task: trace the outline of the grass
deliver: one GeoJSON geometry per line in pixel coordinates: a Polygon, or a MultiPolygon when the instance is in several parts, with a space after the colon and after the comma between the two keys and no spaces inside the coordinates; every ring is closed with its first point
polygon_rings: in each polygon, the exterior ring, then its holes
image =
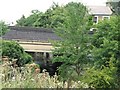
{"type": "MultiPolygon", "coordinates": [[[[55,75],[52,77],[50,77],[48,73],[44,71],[42,72],[44,73],[39,73],[32,70],[30,65],[26,65],[25,67],[17,67],[15,68],[11,66],[10,67],[8,62],[4,62],[6,63],[2,63],[0,66],[0,70],[1,69],[0,71],[2,71],[0,74],[1,79],[0,77],[2,84],[1,82],[0,88],[68,88],[68,82],[59,81],[58,77],[59,76],[55,75]]],[[[88,88],[88,85],[83,83],[79,81],[77,82],[71,81],[69,85],[69,88],[88,88]]]]}

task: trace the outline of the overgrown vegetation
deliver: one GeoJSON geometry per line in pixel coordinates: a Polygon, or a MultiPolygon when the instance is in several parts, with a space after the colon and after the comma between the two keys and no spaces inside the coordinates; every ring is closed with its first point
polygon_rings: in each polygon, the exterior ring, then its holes
{"type": "MultiPolygon", "coordinates": [[[[111,16],[111,20],[105,20],[93,26],[92,20],[88,13],[88,11],[86,7],[80,3],[76,3],[72,2],[64,6],[59,6],[55,4],[49,9],[44,13],[40,12],[37,10],[33,10],[31,15],[27,18],[23,16],[20,20],[17,21],[17,25],[20,26],[31,26],[38,27],[53,28],[55,29],[55,33],[63,39],[61,40],[53,43],[55,49],[53,52],[53,54],[57,55],[53,58],[53,62],[63,62],[63,64],[58,68],[59,72],[58,76],[51,77],[45,72],[40,74],[40,73],[35,74],[34,72],[31,73],[30,68],[24,67],[22,71],[22,72],[14,68],[15,72],[13,73],[14,77],[10,79],[5,81],[3,79],[3,86],[6,87],[22,87],[24,88],[29,87],[52,88],[75,87],[84,88],[88,87],[95,88],[120,88],[120,34],[120,17],[118,12],[117,11],[117,15],[111,16]],[[92,36],[88,35],[89,29],[92,27],[96,28],[96,30],[92,36]],[[80,83],[80,81],[84,83],[88,84],[84,84],[80,83]],[[65,86],[65,83],[67,83],[67,86],[65,86]],[[23,75],[23,77],[20,76],[23,75]],[[21,81],[22,83],[19,82],[21,81]]],[[[21,66],[29,62],[31,59],[17,43],[13,42],[4,41],[3,44],[4,45],[3,50],[3,56],[9,56],[10,59],[18,59],[18,64],[21,66]]],[[[35,70],[37,69],[33,69],[31,70],[35,70]]],[[[0,75],[4,75],[4,73],[0,75]]]]}
{"type": "Polygon", "coordinates": [[[44,71],[42,72],[44,73],[39,73],[38,69],[35,69],[34,72],[32,68],[37,65],[33,64],[29,64],[24,67],[19,67],[15,68],[10,66],[11,62],[10,64],[10,61],[3,61],[2,64],[1,66],[0,64],[0,68],[2,68],[2,74],[1,72],[0,77],[2,77],[2,88],[88,88],[88,85],[83,83],[79,81],[77,82],[71,81],[69,85],[68,86],[68,82],[59,81],[58,76],[56,75],[52,77],[50,77],[48,73],[44,71]]]}
{"type": "Polygon", "coordinates": [[[87,83],[90,87],[99,88],[119,88],[119,64],[120,66],[119,59],[120,52],[118,46],[119,39],[118,41],[119,33],[119,28],[118,23],[120,23],[120,21],[118,21],[119,17],[120,16],[112,16],[110,20],[106,20],[99,23],[95,25],[95,29],[96,27],[97,29],[95,33],[92,37],[89,37],[87,30],[87,24],[89,20],[88,20],[87,12],[85,8],[85,7],[78,3],[74,3],[72,7],[72,4],[68,9],[68,13],[66,9],[66,13],[68,17],[66,17],[64,23],[60,24],[59,28],[56,28],[56,32],[63,40],[56,43],[55,44],[55,54],[58,54],[58,56],[54,58],[54,61],[57,62],[63,62],[63,64],[64,65],[60,66],[59,71],[60,77],[64,80],[80,80],[87,83]],[[79,10],[80,8],[80,12],[79,10]]]}
{"type": "MultiPolygon", "coordinates": [[[[103,21],[96,25],[97,30],[98,29],[94,35],[93,34],[92,42],[93,40],[92,44],[93,46],[92,51],[93,61],[92,65],[95,65],[91,68],[93,69],[88,69],[88,71],[92,71],[93,71],[93,72],[91,72],[91,75],[93,75],[91,78],[94,77],[91,81],[94,80],[99,80],[99,83],[96,87],[96,88],[98,87],[109,88],[107,87],[112,88],[119,87],[119,77],[120,73],[119,69],[120,61],[120,56],[119,58],[120,52],[118,47],[119,45],[119,28],[118,23],[120,23],[120,21],[118,21],[118,18],[120,17],[114,16],[113,18],[112,16],[110,20],[107,20],[103,22],[103,21]],[[95,71],[96,72],[97,74],[95,74],[94,71],[95,71]],[[94,75],[96,75],[98,76],[94,76],[94,75]],[[102,77],[101,78],[101,79],[98,78],[102,77]],[[100,72],[98,73],[97,72],[100,72]]],[[[98,83],[98,81],[96,82],[95,83],[98,83]]],[[[93,84],[93,85],[94,86],[96,84],[93,84]]],[[[91,82],[92,83],[95,81],[91,82]]]]}

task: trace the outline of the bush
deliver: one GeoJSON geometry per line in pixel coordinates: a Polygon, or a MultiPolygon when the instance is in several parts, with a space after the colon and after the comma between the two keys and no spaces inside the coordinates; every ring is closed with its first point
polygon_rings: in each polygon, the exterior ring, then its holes
{"type": "Polygon", "coordinates": [[[82,77],[82,81],[86,83],[89,83],[87,84],[91,87],[98,88],[118,88],[117,77],[116,78],[117,74],[116,76],[117,67],[115,65],[116,60],[113,55],[110,59],[111,60],[107,63],[109,63],[108,67],[104,66],[104,65],[100,67],[103,69],[98,68],[100,69],[98,69],[93,66],[93,67],[88,69],[82,77]]]}
{"type": "Polygon", "coordinates": [[[17,43],[13,41],[2,41],[2,56],[8,56],[12,62],[12,59],[17,59],[17,65],[21,66],[31,61],[32,61],[32,57],[24,51],[24,49],[17,43]]]}

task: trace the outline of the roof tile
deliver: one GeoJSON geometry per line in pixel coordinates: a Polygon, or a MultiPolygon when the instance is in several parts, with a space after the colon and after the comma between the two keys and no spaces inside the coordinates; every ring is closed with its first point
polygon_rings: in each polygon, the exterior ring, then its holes
{"type": "Polygon", "coordinates": [[[10,27],[10,31],[6,33],[6,34],[2,36],[3,39],[8,40],[16,40],[14,39],[19,40],[24,40],[27,41],[25,40],[30,41],[43,41],[48,42],[50,40],[60,40],[60,37],[59,37],[54,33],[52,29],[38,28],[26,27],[22,27],[10,26],[9,29],[10,27]]]}
{"type": "Polygon", "coordinates": [[[111,9],[107,6],[88,6],[88,7],[90,10],[90,14],[95,14],[93,15],[98,14],[107,15],[111,15],[112,13],[111,9]]]}

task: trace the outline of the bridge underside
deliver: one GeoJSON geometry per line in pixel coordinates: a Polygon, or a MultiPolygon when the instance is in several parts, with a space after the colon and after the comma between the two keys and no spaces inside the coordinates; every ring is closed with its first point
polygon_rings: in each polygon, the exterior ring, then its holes
{"type": "Polygon", "coordinates": [[[22,46],[26,52],[30,54],[33,58],[35,61],[44,61],[46,63],[47,60],[51,60],[49,59],[52,58],[52,54],[53,46],[52,47],[51,43],[47,43],[37,42],[18,42],[20,46],[22,46]]]}
{"type": "Polygon", "coordinates": [[[22,46],[23,47],[25,51],[30,52],[51,52],[53,49],[53,45],[52,47],[51,43],[47,43],[37,42],[18,42],[20,46],[22,46]]]}

